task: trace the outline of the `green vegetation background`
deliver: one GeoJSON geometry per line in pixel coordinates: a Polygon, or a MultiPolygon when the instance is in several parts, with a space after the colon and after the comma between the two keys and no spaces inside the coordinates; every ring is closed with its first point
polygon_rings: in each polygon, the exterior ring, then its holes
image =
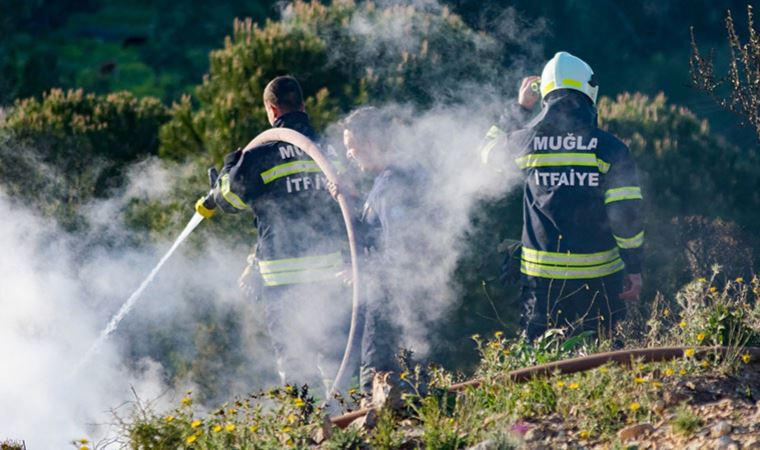
{"type": "MultiPolygon", "coordinates": [[[[515,95],[517,75],[508,71],[528,58],[539,61],[562,49],[581,55],[595,68],[601,85],[600,116],[602,125],[629,142],[642,171],[649,222],[647,286],[641,313],[658,291],[670,296],[692,276],[709,276],[711,263],[723,263],[729,277],[749,276],[755,263],[755,225],[760,217],[760,162],[757,158],[757,135],[738,127],[738,119],[721,112],[710,99],[689,87],[689,26],[694,25],[700,46],[717,48],[717,63],[726,61],[723,20],[726,9],[733,9],[740,30],[747,30],[744,1],[542,1],[448,0],[448,11],[424,12],[407,7],[385,11],[382,7],[337,0],[330,5],[296,2],[286,25],[281,19],[278,1],[157,1],[35,0],[24,2],[0,0],[0,171],[0,185],[13,199],[31,205],[73,233],[86,232],[89,225],[79,209],[92,199],[107,198],[123,187],[125,169],[151,155],[166,164],[183,164],[183,171],[166,198],[132,198],[124,207],[122,218],[131,231],[129,246],[172,236],[187,218],[193,200],[205,189],[204,169],[267,126],[260,102],[263,85],[273,76],[290,72],[304,81],[308,110],[319,127],[324,127],[357,105],[403,99],[422,109],[440,101],[460,102],[464,99],[440,97],[459,84],[504,78],[502,96],[515,95]],[[373,56],[357,51],[367,44],[344,32],[345,23],[359,9],[378,24],[398,18],[407,19],[424,45],[404,50],[382,42],[373,56]],[[375,57],[382,62],[368,71],[375,57]]],[[[485,203],[473,214],[473,231],[461,237],[469,243],[454,279],[461,295],[457,306],[434,339],[447,344],[437,347],[431,357],[453,369],[470,370],[477,357],[467,336],[502,329],[516,331],[517,293],[497,285],[501,257],[498,245],[503,239],[520,236],[519,192],[504,201],[485,203]]],[[[199,323],[148,331],[154,345],[127,350],[134,360],[147,354],[164,362],[170,379],[188,377],[205,388],[201,400],[226,397],[224,378],[251,363],[239,344],[242,317],[238,311],[209,308],[199,311],[199,323]],[[177,353],[181,340],[194,343],[195,353],[177,353]]],[[[198,238],[226,233],[247,249],[253,237],[243,219],[205,226],[198,238]]]]}

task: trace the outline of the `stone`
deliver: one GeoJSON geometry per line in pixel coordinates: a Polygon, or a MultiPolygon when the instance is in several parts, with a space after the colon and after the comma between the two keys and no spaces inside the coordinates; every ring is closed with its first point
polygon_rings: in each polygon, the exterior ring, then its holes
{"type": "Polygon", "coordinates": [[[490,440],[486,440],[475,445],[467,448],[467,450],[495,450],[498,448],[497,447],[494,442],[490,440]]]}
{"type": "Polygon", "coordinates": [[[372,396],[372,405],[378,409],[390,408],[392,410],[399,410],[403,405],[401,398],[401,390],[396,378],[392,372],[378,372],[373,375],[372,396]]]}
{"type": "Polygon", "coordinates": [[[354,428],[358,430],[362,430],[366,431],[372,429],[376,425],[377,421],[377,413],[374,409],[371,410],[365,415],[356,419],[349,424],[349,427],[354,428]]]}
{"type": "Polygon", "coordinates": [[[715,438],[727,435],[732,432],[732,428],[731,424],[724,420],[723,420],[714,424],[711,428],[710,435],[715,438]]]}
{"type": "Polygon", "coordinates": [[[524,439],[529,442],[531,441],[535,441],[539,440],[543,438],[543,434],[542,431],[537,428],[534,427],[527,431],[524,435],[524,439]]]}
{"type": "Polygon", "coordinates": [[[320,444],[330,438],[332,434],[333,427],[329,417],[325,416],[319,428],[314,430],[311,435],[312,440],[317,444],[320,444]]]}
{"type": "Polygon", "coordinates": [[[717,440],[713,448],[716,450],[740,450],[739,444],[726,435],[724,435],[717,440]]]}
{"type": "Polygon", "coordinates": [[[618,431],[618,436],[621,441],[625,441],[636,440],[641,437],[645,435],[654,431],[654,427],[649,423],[642,423],[638,424],[630,425],[618,431]]]}

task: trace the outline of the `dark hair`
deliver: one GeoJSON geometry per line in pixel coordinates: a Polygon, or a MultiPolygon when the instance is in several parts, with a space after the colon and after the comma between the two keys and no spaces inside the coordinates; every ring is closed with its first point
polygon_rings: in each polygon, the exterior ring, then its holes
{"type": "Polygon", "coordinates": [[[392,125],[392,118],[386,113],[375,107],[362,107],[354,111],[341,121],[342,129],[350,131],[355,138],[363,142],[369,141],[378,143],[382,142],[386,142],[391,138],[388,134],[392,125]]]}
{"type": "Polygon", "coordinates": [[[278,76],[268,83],[264,91],[263,98],[265,102],[273,104],[284,113],[300,110],[303,105],[303,95],[301,87],[297,80],[293,76],[286,75],[284,76],[278,76]]]}

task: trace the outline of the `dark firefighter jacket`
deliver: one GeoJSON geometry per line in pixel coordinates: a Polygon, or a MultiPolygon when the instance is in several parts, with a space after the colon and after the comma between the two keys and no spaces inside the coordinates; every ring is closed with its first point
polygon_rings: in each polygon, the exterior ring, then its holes
{"type": "Polygon", "coordinates": [[[625,269],[630,273],[641,273],[644,234],[641,210],[642,196],[634,162],[627,146],[614,136],[597,128],[595,107],[583,94],[570,90],[558,90],[546,97],[543,111],[524,128],[507,133],[504,121],[490,129],[480,155],[484,163],[503,169],[506,164],[516,165],[525,175],[524,193],[521,273],[528,276],[556,279],[588,279],[606,276],[625,269]]]}
{"type": "MultiPolygon", "coordinates": [[[[258,234],[257,260],[265,286],[277,286],[335,279],[335,274],[342,270],[344,261],[342,254],[345,244],[341,211],[326,189],[326,178],[314,161],[300,149],[283,142],[273,142],[256,147],[244,152],[240,149],[227,155],[214,194],[216,202],[226,212],[252,211],[258,234]]],[[[305,112],[290,112],[277,119],[274,126],[294,129],[315,141],[316,137],[305,112]]]]}
{"type": "Polygon", "coordinates": [[[427,184],[426,172],[419,166],[410,163],[393,165],[383,170],[376,178],[364,204],[359,221],[361,226],[363,246],[384,264],[396,264],[415,249],[409,248],[421,241],[417,227],[421,222],[433,227],[431,215],[423,216],[422,201],[427,184]]]}

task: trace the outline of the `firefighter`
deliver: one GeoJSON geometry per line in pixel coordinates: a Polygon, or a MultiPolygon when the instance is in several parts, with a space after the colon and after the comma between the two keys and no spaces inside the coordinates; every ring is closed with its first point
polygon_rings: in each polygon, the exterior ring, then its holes
{"type": "MultiPolygon", "coordinates": [[[[367,255],[365,263],[366,302],[364,326],[361,345],[360,389],[366,395],[371,393],[374,373],[391,372],[395,383],[399,382],[399,366],[396,356],[400,349],[399,335],[401,331],[394,324],[392,318],[401,313],[398,307],[405,302],[413,302],[414,298],[403,297],[416,290],[413,281],[403,276],[401,268],[409,269],[411,254],[419,261],[424,259],[424,255],[415,254],[410,248],[421,241],[416,224],[431,222],[421,220],[420,190],[424,188],[426,178],[422,169],[398,150],[392,139],[393,120],[388,114],[373,107],[363,107],[353,112],[342,121],[343,139],[347,159],[355,163],[359,170],[374,179],[359,216],[361,241],[367,255]]],[[[334,195],[338,189],[331,184],[330,188],[334,195]]]]}
{"type": "Polygon", "coordinates": [[[558,52],[545,66],[540,77],[527,77],[522,82],[516,107],[488,132],[481,153],[481,159],[487,165],[501,169],[511,166],[524,174],[523,226],[520,265],[523,308],[522,318],[529,340],[540,336],[550,327],[568,327],[576,331],[587,330],[611,334],[614,324],[624,318],[626,310],[625,301],[637,300],[642,288],[642,248],[644,241],[641,192],[634,161],[627,146],[616,137],[598,128],[596,104],[598,85],[591,67],[582,60],[566,52],[558,52]],[[528,116],[541,96],[541,112],[520,129],[509,124],[528,116]]]}
{"type": "MultiPolygon", "coordinates": [[[[227,213],[252,213],[258,237],[253,261],[249,261],[250,270],[257,270],[261,281],[260,294],[270,337],[277,357],[277,369],[282,383],[293,383],[296,379],[327,382],[334,373],[345,343],[345,333],[350,307],[350,296],[335,275],[344,269],[345,236],[339,208],[327,190],[327,180],[314,161],[300,149],[284,142],[274,142],[261,145],[244,152],[240,149],[227,155],[220,176],[212,182],[212,191],[196,203],[196,210],[204,216],[214,215],[215,207],[227,213]]],[[[315,141],[316,135],[304,110],[302,90],[296,79],[290,76],[281,76],[272,80],[265,88],[263,98],[268,120],[272,126],[294,129],[315,141]]]]}

